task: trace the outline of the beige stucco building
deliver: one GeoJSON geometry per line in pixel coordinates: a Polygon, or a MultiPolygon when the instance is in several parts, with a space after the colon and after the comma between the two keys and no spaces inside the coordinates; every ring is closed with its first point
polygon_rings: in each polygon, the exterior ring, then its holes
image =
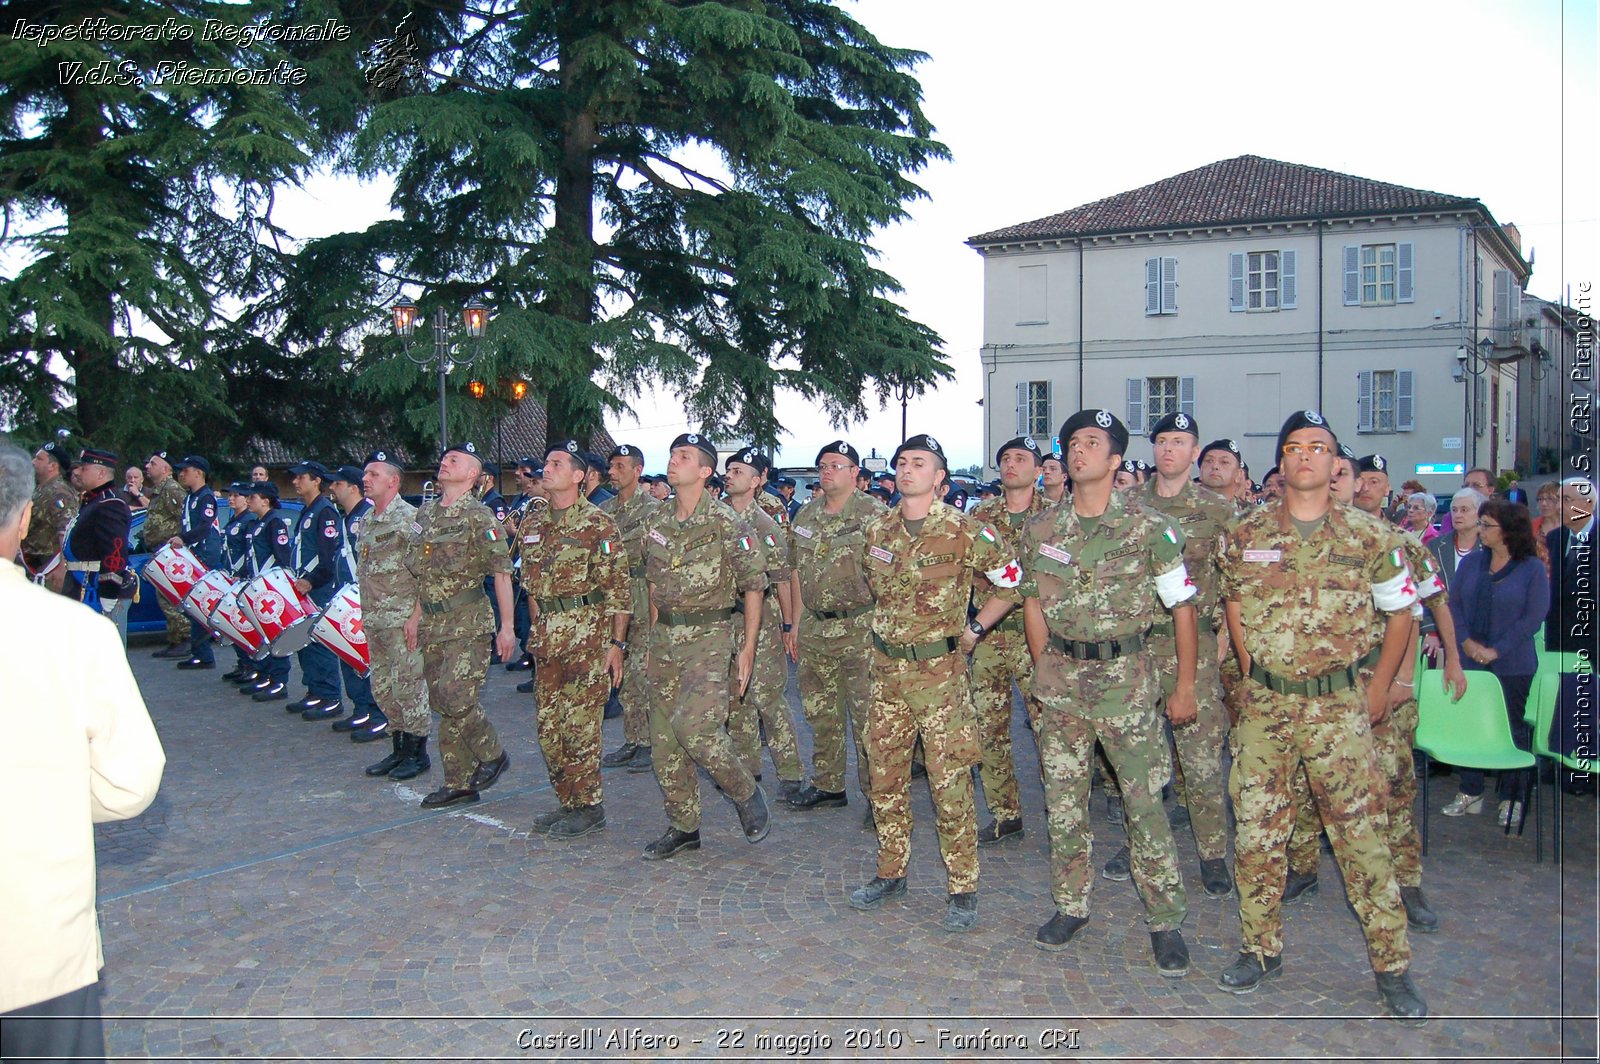
{"type": "Polygon", "coordinates": [[[1205,440],[1234,437],[1258,481],[1270,466],[1277,429],[1292,409],[1319,409],[1358,454],[1380,452],[1389,457],[1396,484],[1415,475],[1432,490],[1454,489],[1458,466],[1512,467],[1516,459],[1517,364],[1529,356],[1519,299],[1530,273],[1513,226],[1499,224],[1481,202],[1253,156],[1243,155],[1051,216],[975,236],[967,242],[984,257],[984,452],[1022,431],[1048,443],[1066,417],[1084,405],[1108,407],[1126,420],[1134,439],[1130,457],[1150,458],[1146,428],[1166,412],[1180,409],[1196,417],[1205,440]]]}

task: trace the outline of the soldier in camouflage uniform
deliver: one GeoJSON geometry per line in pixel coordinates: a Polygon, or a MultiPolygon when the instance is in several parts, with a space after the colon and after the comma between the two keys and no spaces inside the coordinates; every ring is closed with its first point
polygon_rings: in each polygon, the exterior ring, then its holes
{"type": "MultiPolygon", "coordinates": [[[[147,479],[146,495],[149,501],[141,540],[152,553],[182,532],[182,517],[187,493],[172,475],[173,471],[166,450],[150,455],[145,464],[147,479]]],[[[181,607],[158,595],[157,600],[166,622],[166,647],[152,656],[165,659],[185,659],[189,657],[190,621],[181,607]]]]}
{"type": "MultiPolygon", "coordinates": [[[[72,469],[72,460],[63,444],[51,441],[34,453],[33,460],[37,486],[33,496],[32,520],[22,546],[22,557],[30,574],[36,574],[58,559],[69,527],[79,511],[79,494],[67,479],[72,469]]],[[[53,591],[65,593],[66,568],[58,562],[43,578],[42,582],[53,591]]]]}
{"type": "Polygon", "coordinates": [[[633,774],[652,770],[649,714],[650,690],[644,663],[649,656],[650,632],[647,585],[644,566],[645,523],[660,507],[662,503],[641,487],[642,455],[636,446],[619,445],[608,458],[610,481],[618,493],[599,506],[616,523],[626,554],[631,590],[631,611],[629,648],[624,658],[634,663],[624,670],[621,693],[623,706],[623,744],[601,758],[602,767],[624,767],[633,774]]]}
{"type": "Polygon", "coordinates": [[[531,627],[528,651],[534,655],[539,739],[559,807],[536,816],[533,829],[558,838],[576,838],[605,827],[600,770],[602,720],[608,692],[623,681],[623,658],[632,604],[625,549],[615,522],[580,493],[590,462],[577,440],[569,440],[553,445],[544,462],[544,482],[550,504],[529,515],[521,524],[522,582],[529,598],[531,627]]]}
{"type": "MultiPolygon", "coordinates": [[[[1129,492],[1128,499],[1174,522],[1183,535],[1185,569],[1198,588],[1195,603],[1199,646],[1196,669],[1196,718],[1171,730],[1177,756],[1180,805],[1186,806],[1197,846],[1203,889],[1209,898],[1225,897],[1233,888],[1225,860],[1228,847],[1222,755],[1228,732],[1228,718],[1222,699],[1217,656],[1218,597],[1216,591],[1214,549],[1235,517],[1232,502],[1189,479],[1200,447],[1197,423],[1187,414],[1176,411],[1159,420],[1149,433],[1156,459],[1156,476],[1129,492]]],[[[1152,628],[1151,651],[1165,666],[1160,671],[1163,698],[1171,696],[1177,678],[1172,667],[1176,653],[1170,621],[1162,620],[1152,628]]]]}
{"type": "Polygon", "coordinates": [[[364,770],[368,776],[405,780],[413,778],[432,767],[427,748],[431,720],[421,652],[407,646],[404,628],[418,598],[418,579],[410,566],[420,537],[416,508],[399,495],[403,467],[384,449],[368,455],[363,469],[363,489],[374,507],[364,520],[356,572],[362,601],[362,623],[369,645],[371,693],[391,725],[392,753],[364,770]]]}
{"type": "MultiPolygon", "coordinates": [[[[977,714],[981,755],[980,779],[992,820],[979,829],[978,845],[990,845],[1008,839],[1019,839],[1023,833],[1019,793],[1012,749],[1013,683],[1020,689],[1030,721],[1037,717],[1032,691],[1032,663],[1024,635],[1021,609],[1007,615],[980,641],[973,654],[971,672],[973,699],[977,714]]],[[[1020,530],[1027,520],[1051,507],[1042,492],[1035,489],[1042,457],[1036,443],[1030,437],[1019,437],[1002,445],[995,456],[1003,493],[978,505],[970,516],[998,532],[1004,551],[1019,557],[1020,530]]],[[[986,597],[992,586],[985,576],[976,581],[976,596],[986,597]]]]}
{"type": "Polygon", "coordinates": [[[913,747],[922,739],[940,849],[947,869],[948,902],[942,927],[951,933],[971,930],[977,922],[977,829],[971,768],[981,760],[966,660],[981,637],[1013,607],[1021,573],[1014,556],[1006,551],[997,532],[940,500],[948,473],[944,452],[935,437],[916,434],[900,444],[893,459],[900,504],[869,522],[865,530],[867,576],[876,604],[872,619],[872,705],[867,732],[872,807],[879,839],[876,876],[849,896],[856,909],[877,909],[886,898],[905,894],[911,835],[910,781],[913,747]],[[989,597],[969,624],[967,610],[977,575],[985,575],[998,593],[989,597]]]}
{"type": "Polygon", "coordinates": [[[651,708],[653,761],[669,821],[669,830],[645,848],[642,858],[655,861],[700,846],[700,798],[695,766],[703,767],[722,791],[734,800],[746,840],[757,843],[769,832],[769,813],[764,793],[740,760],[725,729],[730,698],[728,661],[734,656],[731,624],[735,596],[743,597],[745,644],[736,659],[735,692],[743,694],[753,672],[766,574],[749,525],[706,490],[718,456],[708,438],[691,432],[673,440],[666,477],[677,494],[646,523],[645,559],[652,619],[649,676],[655,695],[651,708]]]}
{"type": "Polygon", "coordinates": [[[1194,719],[1197,644],[1193,582],[1188,579],[1182,555],[1183,535],[1164,517],[1127,503],[1112,483],[1127,447],[1128,432],[1109,411],[1090,409],[1075,414],[1059,430],[1074,490],[1071,502],[1033,518],[1022,530],[1021,555],[1028,572],[1022,588],[1028,644],[1035,662],[1034,693],[1040,704],[1038,727],[1050,836],[1052,891],[1057,911],[1035,936],[1038,948],[1062,950],[1088,922],[1092,864],[1089,801],[1093,747],[1097,739],[1121,782],[1131,854],[1131,871],[1144,901],[1157,971],[1175,979],[1188,972],[1189,956],[1180,929],[1188,908],[1170,827],[1161,805],[1161,790],[1171,773],[1171,757],[1156,710],[1161,690],[1156,657],[1145,650],[1152,625],[1172,620],[1177,670],[1173,692],[1166,700],[1167,717],[1177,727],[1194,719]]]}
{"type": "MultiPolygon", "coordinates": [[[[788,676],[785,635],[792,633],[794,612],[791,596],[787,529],[754,501],[762,482],[758,464],[767,460],[751,447],[728,457],[725,474],[727,492],[726,503],[750,525],[765,562],[768,582],[753,673],[746,693],[730,701],[728,730],[736,751],[752,774],[760,778],[760,745],[763,732],[781,785],[781,797],[787,800],[799,794],[804,776],[785,692],[788,676]]],[[[744,646],[742,617],[734,618],[734,661],[744,646]]]]}
{"type": "Polygon", "coordinates": [[[407,650],[421,649],[429,703],[440,716],[439,747],[445,770],[444,784],[421,801],[424,809],[479,801],[479,791],[495,783],[510,761],[479,700],[491,650],[482,637],[492,629],[494,616],[482,591],[482,577],[491,575],[502,622],[493,642],[502,659],[511,657],[515,648],[507,536],[491,511],[470,493],[483,465],[475,446],[468,442],[452,446],[442,457],[435,480],[442,494],[422,507],[417,516],[418,539],[411,557],[419,599],[404,626],[407,650]]]}
{"type": "Polygon", "coordinates": [[[856,750],[858,783],[864,797],[870,795],[868,759],[864,739],[871,698],[870,655],[872,595],[865,572],[865,525],[882,514],[881,505],[856,487],[860,456],[850,444],[840,439],[824,447],[817,457],[820,492],[801,508],[790,527],[791,585],[799,623],[785,636],[789,653],[797,662],[797,681],[807,721],[813,732],[812,782],[789,801],[798,809],[845,807],[846,736],[852,736],[856,750]]]}
{"type": "Polygon", "coordinates": [[[1219,556],[1221,587],[1232,644],[1246,680],[1231,743],[1235,762],[1230,787],[1238,825],[1235,849],[1244,949],[1217,981],[1221,990],[1250,993],[1266,978],[1282,973],[1281,909],[1294,777],[1303,764],[1345,880],[1349,900],[1363,928],[1380,996],[1392,1017],[1407,1023],[1424,1022],[1428,1008],[1408,976],[1410,957],[1405,915],[1384,833],[1388,786],[1379,773],[1370,726],[1387,711],[1389,689],[1407,649],[1417,592],[1403,555],[1388,529],[1366,515],[1335,503],[1328,492],[1338,441],[1319,413],[1300,410],[1281,429],[1277,449],[1285,484],[1283,496],[1236,524],[1219,556]],[[1386,614],[1381,645],[1374,643],[1374,611],[1386,614]],[[1364,694],[1358,669],[1371,664],[1374,675],[1364,694]]]}

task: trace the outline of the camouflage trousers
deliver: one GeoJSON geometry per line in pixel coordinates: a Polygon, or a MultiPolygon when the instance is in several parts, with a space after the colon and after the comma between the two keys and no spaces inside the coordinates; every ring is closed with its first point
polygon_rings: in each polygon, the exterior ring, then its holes
{"type": "Polygon", "coordinates": [[[408,734],[426,737],[431,731],[431,720],[427,688],[423,678],[423,657],[421,651],[407,651],[402,628],[365,627],[371,662],[370,681],[373,698],[395,728],[408,734]]]}
{"type": "Polygon", "coordinates": [[[554,792],[563,808],[576,809],[602,802],[600,765],[602,719],[610,688],[605,662],[611,628],[603,606],[596,604],[558,613],[541,613],[533,622],[534,639],[538,648],[534,673],[538,739],[554,792]]]}
{"type": "Polygon", "coordinates": [[[1302,765],[1346,885],[1347,896],[1363,929],[1373,970],[1380,972],[1404,971],[1411,961],[1405,917],[1386,841],[1387,784],[1380,775],[1362,689],[1356,686],[1327,696],[1284,695],[1247,680],[1239,694],[1241,713],[1230,737],[1234,761],[1230,786],[1238,826],[1235,843],[1235,878],[1238,885],[1244,949],[1262,956],[1282,955],[1281,901],[1287,875],[1287,846],[1294,816],[1292,796],[1302,765]]]}
{"type": "Polygon", "coordinates": [[[166,598],[158,594],[157,596],[161,612],[165,619],[167,626],[165,636],[169,647],[187,643],[191,634],[191,620],[181,606],[175,605],[166,598]]]}
{"type": "Polygon", "coordinates": [[[650,746],[650,686],[646,674],[645,663],[649,656],[651,628],[649,618],[648,583],[642,578],[633,578],[631,582],[632,618],[628,632],[629,647],[626,656],[621,696],[623,707],[623,742],[644,746],[650,746]]]}
{"type": "MultiPolygon", "coordinates": [[[[1224,796],[1227,786],[1222,757],[1230,726],[1219,680],[1219,668],[1214,651],[1215,640],[1202,628],[1196,674],[1196,719],[1170,728],[1178,767],[1173,777],[1179,800],[1188,810],[1200,860],[1224,859],[1228,849],[1227,825],[1224,796]]],[[[1163,708],[1176,686],[1176,656],[1163,658],[1160,675],[1163,708]]]]}
{"type": "MultiPolygon", "coordinates": [[[[736,661],[730,661],[728,732],[736,752],[753,777],[761,772],[760,750],[762,729],[780,780],[798,781],[804,778],[786,696],[787,676],[787,659],[782,640],[781,615],[775,601],[766,602],[750,684],[742,700],[737,693],[736,661]]],[[[735,659],[744,646],[744,620],[742,614],[735,614],[732,623],[735,659]]]]}
{"type": "Polygon", "coordinates": [[[1032,697],[1032,662],[1018,618],[1014,630],[1004,622],[979,641],[972,656],[971,679],[981,757],[980,778],[989,812],[998,821],[1021,819],[1021,811],[1011,732],[1013,712],[1012,689],[1014,680],[1021,691],[1030,719],[1037,720],[1032,697]]]}
{"type": "Polygon", "coordinates": [[[869,613],[856,618],[821,620],[803,610],[799,623],[799,653],[797,680],[805,716],[813,735],[812,784],[821,791],[844,792],[847,764],[846,737],[852,737],[857,755],[857,781],[864,796],[870,796],[870,776],[865,737],[872,700],[869,613]]]}
{"type": "MultiPolygon", "coordinates": [[[[1417,702],[1409,698],[1371,729],[1379,773],[1387,781],[1386,826],[1384,837],[1389,849],[1397,884],[1402,887],[1420,887],[1422,872],[1419,833],[1413,812],[1417,790],[1415,767],[1412,752],[1417,722],[1417,702]]],[[[1289,847],[1289,871],[1302,874],[1316,874],[1320,863],[1319,835],[1323,825],[1307,779],[1302,772],[1294,792],[1294,828],[1289,847]]]]}
{"type": "Polygon", "coordinates": [[[683,832],[698,831],[702,806],[696,764],[704,768],[721,790],[736,801],[745,801],[755,792],[755,780],[741,762],[726,731],[730,687],[728,663],[732,653],[733,635],[726,621],[708,624],[656,625],[652,632],[648,674],[654,697],[651,702],[651,742],[655,774],[663,792],[665,809],[672,827],[683,832]]]}
{"type": "Polygon", "coordinates": [[[870,798],[879,841],[877,875],[886,878],[905,877],[909,865],[912,824],[910,793],[912,754],[918,737],[922,740],[939,844],[947,872],[947,891],[952,894],[976,891],[978,882],[977,829],[971,768],[981,760],[966,661],[958,651],[925,661],[898,660],[873,649],[872,706],[866,738],[870,771],[870,798]]]}
{"type": "Polygon", "coordinates": [[[424,628],[421,638],[424,677],[431,708],[440,715],[438,746],[445,768],[445,787],[464,790],[478,764],[498,758],[504,750],[493,726],[484,713],[481,703],[481,692],[489,660],[489,646],[481,634],[434,640],[424,628]]]}
{"type": "Polygon", "coordinates": [[[1171,754],[1155,709],[1159,687],[1153,659],[1147,654],[1132,654],[1106,661],[1079,661],[1051,648],[1038,660],[1033,688],[1040,705],[1038,727],[1050,843],[1051,889],[1057,910],[1070,916],[1087,917],[1094,873],[1089,808],[1093,752],[1097,739],[1120,782],[1133,877],[1146,907],[1146,921],[1152,932],[1179,928],[1187,915],[1187,902],[1169,822],[1162,806],[1161,791],[1171,774],[1171,754]]]}

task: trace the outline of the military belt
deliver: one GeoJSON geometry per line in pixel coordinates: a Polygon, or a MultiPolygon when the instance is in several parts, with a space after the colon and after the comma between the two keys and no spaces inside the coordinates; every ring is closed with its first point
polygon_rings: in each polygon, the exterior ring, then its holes
{"type": "Polygon", "coordinates": [[[959,644],[959,640],[953,636],[928,643],[902,646],[888,644],[874,632],[872,638],[874,646],[888,657],[904,660],[921,661],[941,657],[955,650],[959,644]]]}
{"type": "MultiPolygon", "coordinates": [[[[1149,630],[1149,635],[1153,637],[1175,637],[1175,626],[1171,620],[1154,623],[1149,630]]],[[[1209,618],[1197,618],[1197,623],[1199,627],[1199,631],[1214,635],[1215,627],[1209,618]]]]}
{"type": "Polygon", "coordinates": [[[732,606],[717,609],[696,611],[682,611],[658,610],[656,623],[668,626],[696,625],[711,624],[727,620],[735,612],[732,606]]]}
{"type": "Polygon", "coordinates": [[[642,563],[629,567],[628,572],[631,579],[643,579],[646,575],[646,566],[642,563]]]}
{"type": "Polygon", "coordinates": [[[991,631],[1002,631],[1010,633],[1024,632],[1023,610],[1019,608],[1008,612],[1006,616],[994,625],[991,631]]]}
{"type": "Polygon", "coordinates": [[[1249,672],[1250,678],[1277,693],[1303,696],[1326,695],[1354,687],[1358,682],[1360,669],[1375,664],[1380,655],[1380,648],[1375,648],[1357,662],[1320,675],[1302,680],[1288,680],[1263,670],[1253,659],[1249,672]]]}
{"type": "Polygon", "coordinates": [[[1080,660],[1110,660],[1136,652],[1144,648],[1149,634],[1149,630],[1102,642],[1089,642],[1064,639],[1053,634],[1049,636],[1050,644],[1067,656],[1080,660]]]}
{"type": "Polygon", "coordinates": [[[852,619],[870,612],[875,607],[870,603],[865,605],[844,610],[825,611],[812,609],[808,610],[817,620],[843,620],[852,619]]]}
{"type": "Polygon", "coordinates": [[[541,613],[558,613],[565,612],[585,606],[599,604],[604,602],[604,596],[602,592],[597,591],[574,597],[564,597],[542,598],[537,600],[538,606],[541,613]]]}
{"type": "MultiPolygon", "coordinates": [[[[742,593],[740,597],[732,607],[732,611],[737,614],[744,614],[744,601],[742,593]]],[[[762,593],[764,598],[771,597],[778,586],[770,582],[762,593]]]]}
{"type": "Polygon", "coordinates": [[[98,561],[68,561],[64,563],[66,571],[81,572],[99,572],[102,564],[98,561]]]}
{"type": "Polygon", "coordinates": [[[484,598],[484,592],[478,588],[472,588],[440,601],[432,603],[426,601],[420,602],[423,613],[431,616],[445,613],[472,604],[474,600],[484,598]]]}

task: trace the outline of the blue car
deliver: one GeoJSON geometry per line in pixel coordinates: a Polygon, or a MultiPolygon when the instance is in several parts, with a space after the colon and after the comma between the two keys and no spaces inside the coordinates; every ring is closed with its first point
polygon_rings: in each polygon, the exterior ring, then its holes
{"type": "MultiPolygon", "coordinates": [[[[144,575],[144,571],[159,544],[152,547],[143,543],[143,530],[147,514],[146,509],[133,510],[131,526],[132,551],[131,563],[140,580],[139,600],[130,610],[128,622],[129,635],[156,633],[165,633],[167,621],[160,608],[161,595],[144,575]]],[[[218,497],[218,525],[225,527],[232,517],[232,512],[224,498],[218,497]]],[[[285,499],[278,506],[285,511],[300,511],[304,505],[297,499],[285,499]]]]}

